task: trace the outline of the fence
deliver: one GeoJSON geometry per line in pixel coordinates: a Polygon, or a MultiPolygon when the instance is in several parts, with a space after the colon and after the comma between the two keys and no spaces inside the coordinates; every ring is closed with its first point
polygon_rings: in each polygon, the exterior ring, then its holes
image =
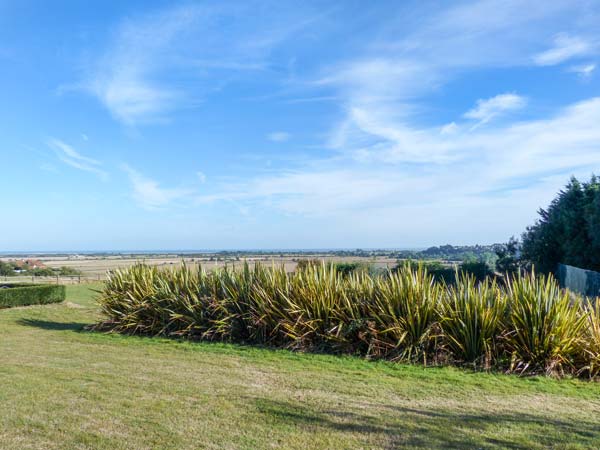
{"type": "Polygon", "coordinates": [[[32,276],[30,275],[0,276],[0,282],[13,283],[31,283],[54,284],[75,284],[95,282],[103,280],[106,277],[99,275],[95,275],[81,274],[83,275],[55,276],[32,276]]]}
{"type": "Polygon", "coordinates": [[[566,288],[574,292],[590,297],[595,297],[600,296],[600,273],[595,271],[587,270],[563,264],[559,264],[557,276],[561,287],[566,288]]]}

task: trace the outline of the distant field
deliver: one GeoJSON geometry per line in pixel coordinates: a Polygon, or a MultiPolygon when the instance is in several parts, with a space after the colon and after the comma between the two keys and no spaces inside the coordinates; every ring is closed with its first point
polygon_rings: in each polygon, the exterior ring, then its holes
{"type": "MultiPolygon", "coordinates": [[[[119,256],[103,257],[92,256],[74,257],[36,257],[50,268],[70,267],[79,270],[82,274],[80,278],[84,281],[96,281],[104,279],[108,270],[130,266],[142,261],[148,265],[166,267],[180,265],[184,260],[187,265],[192,266],[200,264],[208,270],[228,265],[230,267],[241,267],[245,261],[252,263],[259,262],[267,264],[285,265],[287,271],[294,271],[298,259],[314,258],[328,261],[347,262],[361,262],[380,267],[392,266],[396,265],[396,260],[391,258],[339,257],[315,254],[300,257],[251,255],[243,259],[221,259],[211,261],[209,257],[197,258],[170,256],[158,256],[136,257],[119,256]]],[[[66,284],[78,283],[80,277],[59,277],[59,282],[66,284]]],[[[17,277],[9,277],[8,280],[19,281],[32,281],[31,276],[21,276],[17,277]]],[[[56,277],[43,277],[36,280],[43,281],[56,282],[56,277]]]]}
{"type": "Polygon", "coordinates": [[[558,381],[542,377],[526,378],[497,374],[473,373],[450,368],[426,368],[398,364],[371,362],[355,358],[295,353],[225,344],[193,343],[86,332],[82,327],[99,319],[93,296],[97,285],[68,286],[68,301],[61,304],[0,310],[0,449],[252,449],[283,448],[287,449],[494,448],[533,449],[552,448],[569,449],[600,448],[600,384],[568,379],[558,381]]]}

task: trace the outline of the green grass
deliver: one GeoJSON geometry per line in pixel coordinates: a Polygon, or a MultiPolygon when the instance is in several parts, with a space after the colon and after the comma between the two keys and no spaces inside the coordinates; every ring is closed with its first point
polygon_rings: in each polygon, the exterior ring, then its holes
{"type": "Polygon", "coordinates": [[[522,378],[510,375],[475,373],[452,368],[431,368],[361,360],[357,358],[309,354],[222,344],[194,343],[87,332],[82,327],[99,319],[90,286],[69,286],[66,303],[0,310],[0,448],[78,449],[195,448],[448,448],[600,448],[600,384],[571,379],[557,380],[542,377],[522,378]]]}

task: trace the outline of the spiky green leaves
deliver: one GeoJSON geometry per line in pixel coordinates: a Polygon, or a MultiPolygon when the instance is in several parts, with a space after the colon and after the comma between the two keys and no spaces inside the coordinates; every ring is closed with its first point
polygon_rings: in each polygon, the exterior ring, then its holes
{"type": "Polygon", "coordinates": [[[241,270],[220,269],[212,272],[184,267],[167,270],[141,265],[113,272],[109,276],[99,299],[102,311],[106,317],[103,328],[120,332],[251,343],[311,351],[342,352],[376,358],[411,361],[468,363],[478,367],[496,367],[520,372],[575,373],[600,374],[600,309],[590,306],[582,307],[580,298],[574,302],[551,278],[532,274],[508,280],[504,288],[489,280],[478,283],[473,278],[461,277],[453,287],[435,282],[423,267],[407,267],[378,277],[364,272],[341,274],[332,264],[312,264],[289,275],[283,267],[246,266],[241,270]]]}

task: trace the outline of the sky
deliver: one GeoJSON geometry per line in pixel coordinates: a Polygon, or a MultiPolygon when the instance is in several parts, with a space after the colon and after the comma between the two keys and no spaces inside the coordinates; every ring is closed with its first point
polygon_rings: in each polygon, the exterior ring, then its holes
{"type": "Polygon", "coordinates": [[[600,1],[360,1],[74,1],[0,0],[0,184],[3,194],[0,210],[0,251],[214,249],[413,248],[444,244],[492,244],[520,234],[573,175],[586,180],[600,166],[600,1]]]}

